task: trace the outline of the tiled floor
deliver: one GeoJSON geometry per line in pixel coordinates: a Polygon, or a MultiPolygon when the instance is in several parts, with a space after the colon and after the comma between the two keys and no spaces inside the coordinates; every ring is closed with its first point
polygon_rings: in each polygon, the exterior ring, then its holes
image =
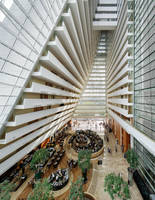
{"type": "MultiPolygon", "coordinates": [[[[22,185],[17,191],[12,193],[11,198],[11,200],[26,200],[28,195],[32,190],[32,187],[30,186],[28,186],[28,182],[34,177],[34,173],[30,170],[29,176],[30,174],[30,176],[22,185]]],[[[69,195],[69,189],[71,185],[72,179],[74,183],[74,181],[80,176],[81,176],[81,169],[79,168],[73,168],[71,174],[71,178],[65,188],[56,192],[54,192],[56,198],[54,199],[57,200],[63,200],[68,199],[65,197],[69,195]]],[[[49,170],[45,165],[44,172],[45,170],[44,179],[45,177],[48,178],[51,174],[51,173],[57,170],[57,169],[66,168],[68,167],[67,163],[68,159],[68,156],[70,159],[70,153],[69,153],[69,157],[67,153],[66,153],[60,163],[56,169],[52,167],[49,170]]],[[[91,181],[92,174],[92,170],[91,169],[88,173],[88,182],[85,184],[83,189],[86,191],[87,191],[91,181]]],[[[55,148],[59,148],[59,145],[58,147],[55,148]]],[[[70,151],[66,151],[68,152],[70,151]]]]}
{"type": "MultiPolygon", "coordinates": [[[[108,174],[112,172],[116,173],[117,174],[121,173],[121,175],[126,182],[128,179],[128,171],[127,173],[128,164],[126,160],[123,157],[120,146],[118,144],[117,147],[118,151],[116,153],[115,150],[116,141],[114,135],[111,133],[109,133],[109,142],[104,142],[105,151],[104,152],[98,159],[93,161],[93,167],[94,165],[93,173],[93,177],[90,185],[88,189],[88,192],[92,193],[96,198],[98,200],[111,200],[111,199],[108,193],[104,191],[104,177],[108,174]],[[103,164],[99,166],[97,165],[97,161],[99,158],[103,160],[103,164]],[[111,147],[112,152],[111,154],[107,152],[107,147],[111,147]]],[[[104,128],[99,125],[101,121],[94,121],[94,123],[90,125],[91,124],[87,122],[89,121],[79,121],[76,126],[73,127],[74,131],[76,129],[89,129],[97,131],[99,135],[103,138],[104,138],[104,128]]],[[[143,199],[135,183],[134,183],[132,187],[130,187],[131,200],[141,200],[143,199]]]]}
{"type": "MultiPolygon", "coordinates": [[[[118,151],[117,153],[114,151],[116,143],[115,139],[112,133],[110,133],[109,136],[109,141],[108,143],[104,141],[104,146],[105,150],[103,154],[101,154],[98,158],[93,160],[93,174],[92,179],[87,191],[92,194],[96,197],[96,200],[111,200],[111,199],[108,193],[104,191],[104,177],[108,174],[112,172],[115,172],[116,174],[121,173],[122,176],[125,181],[127,181],[127,171],[128,165],[127,161],[123,158],[123,154],[121,153],[121,149],[119,145],[117,147],[118,151]],[[97,164],[98,159],[102,159],[103,160],[103,164],[99,166],[97,164]],[[112,155],[107,152],[107,147],[110,147],[112,151],[112,155]]],[[[73,130],[80,129],[90,129],[96,131],[103,139],[104,137],[104,130],[103,126],[100,126],[101,121],[97,120],[99,121],[89,121],[81,121],[77,122],[77,125],[74,125],[73,130]]],[[[130,188],[131,196],[131,200],[143,200],[138,189],[136,185],[135,184],[130,188]]],[[[12,194],[12,200],[18,199],[19,195],[24,189],[24,184],[19,190],[17,193],[12,194]]],[[[61,200],[65,198],[62,197],[58,197],[57,200],[61,200]]],[[[62,164],[63,166],[64,168],[64,164],[62,164]]],[[[68,156],[69,157],[72,155],[68,156]]]]}

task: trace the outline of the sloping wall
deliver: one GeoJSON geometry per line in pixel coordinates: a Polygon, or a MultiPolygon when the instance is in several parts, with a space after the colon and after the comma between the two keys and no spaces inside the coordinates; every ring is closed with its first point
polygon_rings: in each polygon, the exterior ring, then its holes
{"type": "Polygon", "coordinates": [[[92,18],[94,10],[94,1],[78,1],[69,1],[65,6],[57,25],[51,35],[42,53],[31,74],[31,76],[16,106],[12,115],[6,123],[5,129],[0,140],[0,175],[21,159],[28,153],[47,138],[52,135],[55,131],[65,125],[70,120],[86,81],[92,66],[93,58],[98,36],[98,33],[92,31],[92,18]]]}

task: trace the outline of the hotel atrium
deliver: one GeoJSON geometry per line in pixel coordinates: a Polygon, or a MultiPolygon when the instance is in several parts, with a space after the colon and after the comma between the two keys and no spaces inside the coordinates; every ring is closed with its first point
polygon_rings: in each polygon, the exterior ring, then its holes
{"type": "Polygon", "coordinates": [[[86,200],[109,200],[113,198],[104,189],[106,175],[113,172],[120,177],[122,181],[126,181],[130,192],[130,198],[124,197],[118,199],[145,200],[155,199],[155,0],[0,0],[0,193],[2,193],[1,184],[7,180],[10,184],[14,184],[16,188],[10,192],[10,200],[31,200],[30,193],[34,191],[36,180],[36,173],[30,167],[35,153],[40,150],[48,150],[49,156],[43,166],[36,167],[42,174],[40,180],[47,178],[52,185],[54,200],[86,200]],[[85,198],[71,198],[72,187],[75,186],[71,183],[77,181],[77,177],[82,176],[79,161],[79,152],[91,150],[90,169],[88,173],[88,180],[83,183],[85,198]],[[130,150],[134,152],[138,159],[138,165],[133,174],[133,184],[129,181],[127,154],[130,150]],[[55,188],[54,182],[63,184],[55,188]]]}

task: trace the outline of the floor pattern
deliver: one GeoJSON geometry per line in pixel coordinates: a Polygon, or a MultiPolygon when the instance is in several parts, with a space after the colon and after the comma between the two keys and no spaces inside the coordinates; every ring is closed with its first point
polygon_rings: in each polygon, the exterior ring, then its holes
{"type": "MultiPolygon", "coordinates": [[[[96,200],[111,200],[111,199],[108,193],[104,191],[104,179],[106,175],[113,172],[117,174],[121,174],[121,175],[126,182],[128,179],[128,174],[127,169],[129,166],[126,160],[123,156],[120,145],[117,145],[117,152],[115,152],[116,141],[114,136],[113,133],[109,133],[109,142],[104,141],[104,153],[98,157],[99,158],[93,160],[93,174],[92,179],[90,185],[88,189],[88,192],[92,194],[96,197],[96,200]],[[102,159],[103,162],[101,166],[97,164],[98,159],[102,159]],[[111,149],[112,153],[108,153],[107,149],[108,147],[111,149]]],[[[98,133],[104,140],[104,128],[100,125],[101,121],[97,121],[92,124],[88,121],[80,121],[76,127],[74,125],[73,129],[90,129],[98,132],[98,133]]],[[[131,186],[130,187],[131,200],[143,200],[143,199],[135,183],[131,186]]]]}
{"type": "MultiPolygon", "coordinates": [[[[128,179],[127,171],[128,165],[127,161],[125,160],[121,151],[121,147],[117,144],[117,152],[115,152],[116,141],[114,135],[111,133],[109,133],[109,142],[104,141],[104,151],[98,158],[92,159],[93,170],[91,170],[92,178],[90,184],[86,184],[84,188],[84,190],[90,193],[96,197],[96,200],[111,200],[111,199],[108,193],[104,191],[104,177],[108,174],[112,172],[114,172],[117,174],[121,173],[121,175],[126,182],[128,179]],[[97,164],[98,160],[98,159],[102,159],[103,162],[101,166],[97,164]],[[108,153],[107,148],[109,147],[112,151],[112,153],[108,153]]],[[[102,121],[94,121],[90,120],[88,121],[80,121],[73,124],[74,126],[72,127],[73,131],[80,129],[90,129],[96,131],[104,140],[104,129],[102,125],[101,124],[102,121]]],[[[12,194],[12,196],[11,200],[16,200],[23,199],[25,200],[29,192],[31,191],[29,187],[25,187],[24,183],[23,185],[16,193],[12,194]]],[[[130,187],[131,199],[132,200],[143,200],[139,191],[135,183],[134,183],[132,187],[130,187]]],[[[62,168],[66,167],[66,161],[67,159],[72,157],[71,152],[68,154],[67,152],[67,154],[61,163],[62,168]]],[[[66,196],[68,196],[69,192],[70,191],[68,191],[56,198],[56,200],[66,200],[66,196]]],[[[81,173],[80,170],[75,169],[73,170],[74,178],[75,179],[81,173]]],[[[47,174],[46,172],[46,177],[48,177],[51,173],[52,168],[47,174]]],[[[25,184],[27,184],[28,180],[27,180],[25,184]]]]}

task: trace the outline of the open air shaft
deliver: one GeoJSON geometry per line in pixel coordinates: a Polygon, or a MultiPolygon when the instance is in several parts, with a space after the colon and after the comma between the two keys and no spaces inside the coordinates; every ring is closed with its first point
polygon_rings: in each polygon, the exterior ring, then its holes
{"type": "Polygon", "coordinates": [[[71,124],[74,124],[74,119],[80,120],[80,118],[87,120],[105,120],[111,128],[113,133],[118,140],[119,144],[124,146],[124,153],[130,148],[134,148],[140,159],[139,171],[149,188],[155,193],[154,181],[155,139],[155,51],[154,16],[155,0],[0,0],[0,176],[4,174],[40,145],[48,140],[58,131],[71,124]]]}
{"type": "Polygon", "coordinates": [[[81,118],[81,117],[85,118],[104,117],[106,114],[106,63],[107,47],[106,43],[107,39],[107,34],[106,32],[102,32],[100,37],[96,51],[96,56],[95,54],[92,70],[85,88],[82,94],[78,105],[76,108],[74,116],[76,118],[81,118]]]}

